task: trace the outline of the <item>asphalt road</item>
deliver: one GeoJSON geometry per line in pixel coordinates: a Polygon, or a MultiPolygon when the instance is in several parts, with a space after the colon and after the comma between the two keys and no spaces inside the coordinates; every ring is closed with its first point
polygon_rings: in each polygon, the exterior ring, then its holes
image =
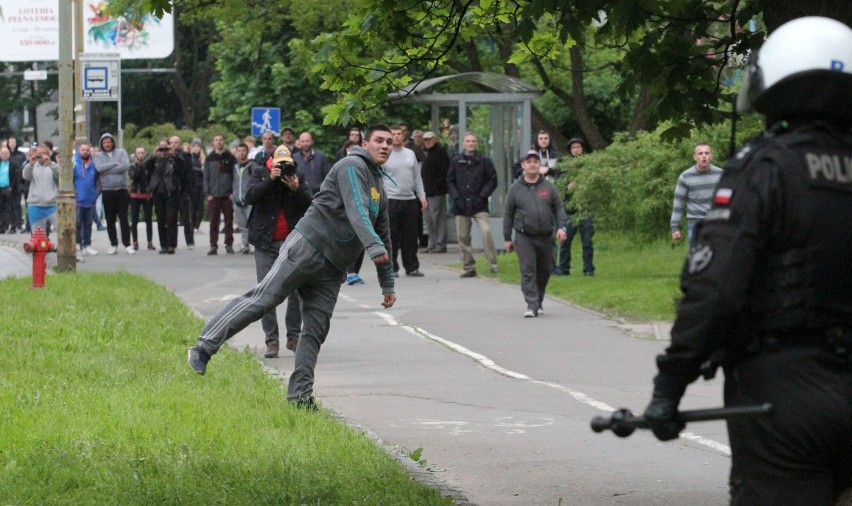
{"type": "MultiPolygon", "coordinates": [[[[534,319],[521,318],[525,308],[519,288],[483,278],[463,279],[447,264],[457,261],[456,254],[420,254],[422,278],[397,278],[398,303],[388,311],[380,307],[381,294],[369,262],[361,269],[366,285],[343,286],[328,338],[318,363],[315,393],[322,404],[404,454],[420,449],[428,474],[459,499],[482,505],[630,504],[635,505],[714,505],[727,503],[727,473],[731,462],[723,423],[693,424],[679,441],[662,444],[642,430],[623,440],[609,433],[594,434],[588,426],[591,418],[622,406],[640,412],[649,401],[655,356],[667,345],[649,332],[642,336],[629,335],[621,325],[593,313],[552,299],[545,302],[546,314],[534,319]]],[[[80,271],[126,271],[142,274],[174,291],[185,303],[205,317],[212,315],[225,300],[248,289],[254,281],[253,256],[205,256],[207,233],[196,237],[197,249],[189,251],[181,244],[176,255],[159,255],[152,251],[106,256],[106,232],[95,232],[94,246],[102,253],[77,266],[80,271]]],[[[682,404],[683,409],[721,406],[721,380],[691,385],[682,404]]],[[[16,275],[29,266],[29,259],[7,247],[0,247],[0,275],[16,275]]],[[[261,326],[255,323],[229,343],[254,349],[260,357],[264,348],[261,326]]],[[[259,359],[286,378],[293,365],[293,356],[285,350],[279,359],[259,359]]],[[[0,235],[0,244],[19,248],[26,237],[0,235]]],[[[209,365],[208,374],[216,374],[216,358],[209,365]]],[[[186,360],[182,350],[174,360],[186,360]]]]}

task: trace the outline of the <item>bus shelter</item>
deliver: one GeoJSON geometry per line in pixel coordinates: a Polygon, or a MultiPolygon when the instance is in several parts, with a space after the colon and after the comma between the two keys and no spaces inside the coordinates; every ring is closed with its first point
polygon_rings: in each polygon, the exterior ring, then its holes
{"type": "MultiPolygon", "coordinates": [[[[479,137],[479,150],[493,160],[498,178],[498,187],[493,194],[490,201],[492,235],[498,248],[502,247],[502,219],[506,193],[512,182],[512,167],[531,146],[531,101],[542,95],[542,91],[517,78],[490,72],[467,72],[432,78],[408,86],[390,94],[389,99],[392,104],[419,103],[431,105],[431,131],[440,132],[441,108],[452,108],[457,110],[457,130],[460,153],[463,137],[469,130],[470,108],[485,105],[488,110],[488,132],[474,131],[479,137]],[[457,88],[466,88],[462,83],[471,83],[476,90],[472,92],[439,92],[438,87],[447,87],[451,84],[457,88]]],[[[474,246],[481,247],[482,243],[478,235],[478,227],[473,227],[474,246]]],[[[449,229],[454,231],[454,221],[450,220],[449,229]]]]}

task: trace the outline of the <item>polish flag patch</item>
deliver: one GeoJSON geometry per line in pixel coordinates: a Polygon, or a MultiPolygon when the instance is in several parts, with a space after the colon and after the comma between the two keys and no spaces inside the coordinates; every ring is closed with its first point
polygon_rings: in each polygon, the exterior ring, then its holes
{"type": "Polygon", "coordinates": [[[733,190],[729,188],[718,188],[714,196],[713,203],[720,205],[729,205],[732,199],[733,190]]]}

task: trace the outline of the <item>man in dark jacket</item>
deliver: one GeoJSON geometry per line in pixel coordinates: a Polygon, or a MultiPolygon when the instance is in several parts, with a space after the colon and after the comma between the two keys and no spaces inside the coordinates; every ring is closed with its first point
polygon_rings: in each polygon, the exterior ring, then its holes
{"type": "Polygon", "coordinates": [[[421,167],[421,175],[427,202],[427,206],[423,215],[428,237],[428,243],[427,252],[434,253],[446,253],[446,239],[447,199],[448,189],[447,178],[450,160],[446,150],[439,142],[435,133],[428,131],[423,134],[423,140],[425,148],[425,158],[421,167]]]}
{"type": "Polygon", "coordinates": [[[237,161],[233,154],[224,149],[224,135],[216,134],[213,138],[214,150],[206,157],[204,165],[204,191],[207,198],[210,224],[210,248],[207,255],[216,255],[218,248],[220,214],[224,216],[225,232],[225,248],[227,254],[234,254],[233,243],[233,204],[231,198],[233,187],[233,171],[237,161]]]}
{"type": "Polygon", "coordinates": [[[566,224],[567,217],[556,187],[541,172],[542,162],[538,150],[530,150],[520,162],[524,172],[522,176],[510,187],[506,197],[503,231],[506,251],[516,249],[521,273],[521,287],[527,307],[524,317],[535,317],[543,313],[542,304],[553,261],[553,231],[555,226],[557,239],[562,243],[567,239],[566,224]],[[512,237],[513,229],[515,233],[513,242],[512,237]]]}
{"type": "Polygon", "coordinates": [[[478,142],[476,135],[468,133],[463,140],[464,152],[451,160],[448,176],[448,188],[453,204],[459,247],[464,270],[460,277],[465,278],[477,276],[471,244],[471,232],[472,222],[476,220],[484,245],[485,254],[493,274],[498,272],[496,250],[490,229],[488,206],[488,200],[498,185],[497,175],[492,160],[477,152],[478,142]]]}
{"type": "Polygon", "coordinates": [[[168,139],[170,149],[176,161],[180,167],[182,193],[179,197],[179,204],[178,208],[179,218],[179,222],[184,226],[184,237],[188,249],[194,249],[194,221],[192,198],[192,189],[194,182],[194,175],[192,169],[192,157],[190,153],[185,152],[182,148],[182,141],[179,136],[175,135],[168,139]]]}
{"type": "MultiPolygon", "coordinates": [[[[284,144],[275,149],[273,154],[262,167],[252,163],[245,199],[246,204],[252,207],[248,222],[248,240],[255,248],[255,257],[257,281],[262,281],[278,257],[279,251],[290,233],[309,207],[313,196],[308,187],[296,173],[291,151],[284,144]]],[[[285,318],[287,337],[286,348],[295,352],[299,337],[302,323],[299,294],[295,290],[287,299],[287,308],[285,318]]],[[[276,312],[274,307],[262,317],[261,321],[264,332],[267,349],[264,356],[271,359],[279,355],[279,330],[276,312]]]]}
{"type": "Polygon", "coordinates": [[[184,165],[176,161],[167,141],[162,140],[153,157],[145,162],[144,169],[148,176],[148,191],[152,193],[155,211],[157,216],[158,233],[160,244],[160,254],[174,254],[177,246],[177,216],[181,193],[183,192],[182,184],[185,176],[179,172],[184,165]]]}

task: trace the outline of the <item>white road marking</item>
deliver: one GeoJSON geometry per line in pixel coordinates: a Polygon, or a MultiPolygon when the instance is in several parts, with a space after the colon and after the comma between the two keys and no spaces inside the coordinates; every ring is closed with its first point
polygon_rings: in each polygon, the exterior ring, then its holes
{"type": "MultiPolygon", "coordinates": [[[[391,326],[397,326],[416,336],[423,337],[441,344],[460,354],[467,356],[490,370],[507,377],[526,381],[558,390],[568,394],[578,401],[591,407],[609,413],[616,411],[613,407],[601,401],[595,399],[582,392],[574,390],[567,386],[556,383],[534,379],[526,375],[501,367],[492,360],[463,346],[433,334],[421,328],[401,323],[388,313],[378,311],[373,312],[391,326]]],[[[706,438],[690,432],[681,432],[680,437],[712,449],[730,457],[731,451],[728,445],[706,438]]]]}

